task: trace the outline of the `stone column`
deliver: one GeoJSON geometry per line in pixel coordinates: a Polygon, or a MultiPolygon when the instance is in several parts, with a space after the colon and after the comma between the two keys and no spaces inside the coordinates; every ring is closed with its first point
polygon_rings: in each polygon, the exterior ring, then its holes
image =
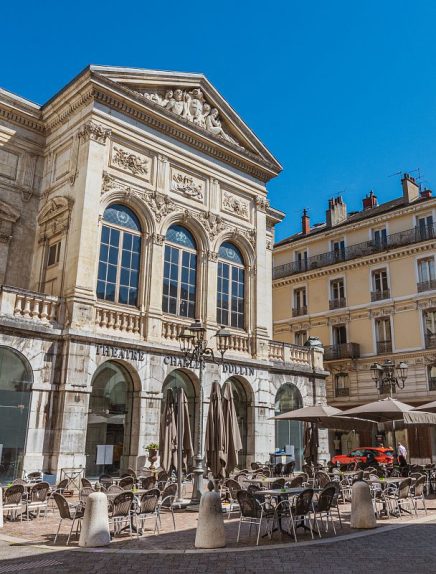
{"type": "Polygon", "coordinates": [[[151,247],[152,251],[150,260],[153,273],[151,284],[149,290],[149,305],[147,315],[147,340],[161,342],[162,320],[162,296],[163,274],[164,248],[164,242],[165,238],[163,235],[155,233],[152,237],[151,247]]]}
{"type": "Polygon", "coordinates": [[[103,171],[108,161],[108,150],[106,146],[110,131],[103,126],[91,120],[84,125],[79,132],[80,142],[77,177],[74,184],[74,201],[68,238],[68,244],[66,256],[68,261],[65,276],[65,295],[70,314],[71,326],[80,326],[84,323],[89,324],[93,319],[93,311],[92,307],[95,296],[97,274],[99,237],[98,232],[98,224],[103,171]]]}
{"type": "Polygon", "coordinates": [[[254,291],[252,295],[254,299],[255,311],[255,322],[254,331],[257,346],[256,353],[258,358],[263,359],[268,359],[268,341],[272,335],[272,260],[271,251],[267,250],[266,225],[266,212],[258,207],[256,213],[256,275],[254,282],[254,291]]]}

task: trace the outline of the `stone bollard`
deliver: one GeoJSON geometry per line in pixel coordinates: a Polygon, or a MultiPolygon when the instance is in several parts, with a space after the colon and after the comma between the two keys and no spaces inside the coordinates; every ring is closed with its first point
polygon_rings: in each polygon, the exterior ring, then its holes
{"type": "Polygon", "coordinates": [[[209,492],[205,492],[201,497],[195,543],[196,548],[212,549],[225,547],[226,543],[225,536],[224,522],[220,497],[219,493],[214,491],[214,485],[210,481],[208,485],[209,492]]]}
{"type": "Polygon", "coordinates": [[[3,526],[3,497],[2,499],[3,493],[1,486],[0,488],[0,528],[4,527],[3,526]]]}
{"type": "Polygon", "coordinates": [[[363,481],[356,481],[352,487],[351,519],[350,524],[351,528],[360,529],[370,529],[376,527],[376,518],[369,485],[363,481]]]}
{"type": "Polygon", "coordinates": [[[87,497],[85,512],[82,522],[82,527],[79,542],[79,547],[97,547],[109,545],[111,541],[109,528],[108,511],[108,501],[107,497],[104,493],[94,492],[87,497]]]}

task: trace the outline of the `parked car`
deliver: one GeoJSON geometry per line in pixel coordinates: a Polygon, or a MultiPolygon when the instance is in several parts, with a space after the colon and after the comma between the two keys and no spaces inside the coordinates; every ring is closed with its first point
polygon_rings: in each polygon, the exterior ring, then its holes
{"type": "Polygon", "coordinates": [[[331,462],[334,464],[351,464],[357,462],[370,463],[374,461],[380,464],[392,464],[394,459],[394,452],[392,449],[383,447],[360,447],[355,449],[348,454],[342,455],[336,455],[332,457],[331,462]]]}

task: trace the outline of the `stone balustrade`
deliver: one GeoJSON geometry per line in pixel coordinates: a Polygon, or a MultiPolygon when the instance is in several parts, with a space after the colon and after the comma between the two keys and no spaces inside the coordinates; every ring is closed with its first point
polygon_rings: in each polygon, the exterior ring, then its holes
{"type": "Polygon", "coordinates": [[[271,361],[276,361],[304,365],[311,365],[310,350],[307,348],[282,342],[270,340],[269,345],[269,352],[268,356],[271,361]]]}
{"type": "Polygon", "coordinates": [[[42,323],[48,325],[54,325],[59,323],[60,301],[58,297],[6,286],[1,286],[0,315],[16,317],[42,323]]]}
{"type": "Polygon", "coordinates": [[[135,313],[130,311],[128,312],[117,309],[113,309],[108,307],[98,306],[96,309],[95,323],[99,328],[121,332],[128,334],[138,335],[141,334],[142,318],[140,312],[135,313]]]}
{"type": "Polygon", "coordinates": [[[161,335],[163,340],[170,341],[175,341],[177,342],[184,329],[192,323],[192,320],[186,322],[180,321],[173,321],[164,319],[162,322],[162,326],[161,335]]]}
{"type": "Polygon", "coordinates": [[[242,353],[251,354],[251,349],[250,338],[244,334],[240,334],[232,333],[229,340],[228,345],[228,352],[235,352],[242,353]]]}

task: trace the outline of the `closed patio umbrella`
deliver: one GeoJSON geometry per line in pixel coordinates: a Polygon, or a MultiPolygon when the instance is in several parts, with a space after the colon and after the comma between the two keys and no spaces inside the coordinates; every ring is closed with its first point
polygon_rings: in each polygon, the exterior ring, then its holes
{"type": "MultiPolygon", "coordinates": [[[[186,395],[183,389],[181,387],[179,390],[177,409],[180,404],[182,409],[181,416],[177,416],[177,425],[179,425],[177,436],[181,437],[183,456],[183,466],[187,471],[189,461],[193,454],[192,436],[191,434],[189,414],[188,403],[186,395]]],[[[177,445],[180,439],[177,438],[177,445]]],[[[179,466],[177,462],[177,471],[179,466]]]]}
{"type": "Polygon", "coordinates": [[[223,407],[224,427],[225,433],[225,452],[227,460],[226,469],[225,468],[227,476],[231,473],[238,464],[238,453],[242,448],[242,443],[233,396],[233,393],[230,384],[226,384],[224,389],[222,405],[223,407]]]}
{"type": "Polygon", "coordinates": [[[167,391],[165,404],[160,423],[160,434],[159,447],[160,463],[162,467],[166,472],[170,472],[173,467],[176,467],[177,463],[177,432],[175,416],[175,408],[173,391],[169,388],[167,391]]]}
{"type": "Polygon", "coordinates": [[[318,456],[318,431],[316,423],[305,422],[304,437],[304,458],[307,463],[316,463],[318,456]]]}
{"type": "Polygon", "coordinates": [[[225,478],[225,469],[227,461],[225,450],[225,438],[224,419],[222,405],[221,388],[218,382],[214,381],[212,384],[206,430],[205,443],[206,458],[207,464],[215,478],[225,478]]]}

